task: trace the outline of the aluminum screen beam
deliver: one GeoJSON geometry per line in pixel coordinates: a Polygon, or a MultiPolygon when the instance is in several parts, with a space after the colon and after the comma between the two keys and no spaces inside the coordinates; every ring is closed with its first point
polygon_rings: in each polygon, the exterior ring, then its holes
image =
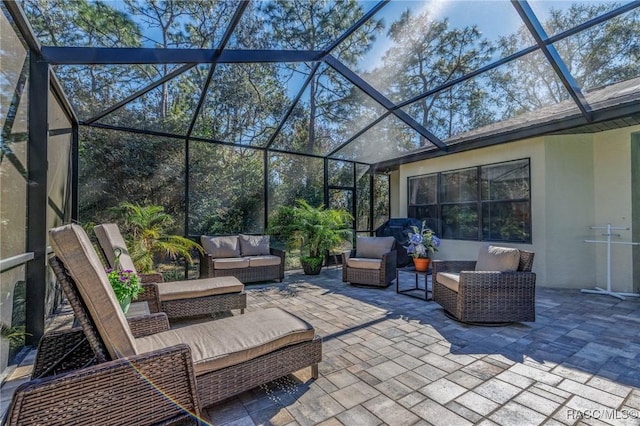
{"type": "Polygon", "coordinates": [[[186,64],[173,71],[161,78],[136,92],[124,99],[85,121],[84,124],[90,124],[98,120],[120,108],[130,102],[140,97],[168,81],[189,70],[197,64],[186,64]]]}
{"type": "Polygon", "coordinates": [[[187,142],[191,135],[199,114],[204,103],[217,63],[233,33],[249,3],[248,1],[243,1],[238,6],[230,23],[222,37],[218,47],[215,51],[213,58],[213,63],[210,69],[192,118],[186,136],[187,142]]]}
{"type": "Polygon", "coordinates": [[[325,54],[321,51],[265,50],[237,49],[225,50],[221,52],[217,49],[159,48],[114,48],[92,47],[65,47],[43,46],[42,51],[43,58],[53,65],[124,65],[147,64],[204,63],[261,63],[294,62],[312,62],[320,60],[325,54]]]}
{"type": "Polygon", "coordinates": [[[535,40],[542,52],[545,56],[560,79],[563,85],[579,108],[584,117],[590,122],[592,121],[592,112],[590,107],[583,94],[579,85],[570,72],[554,45],[548,43],[548,36],[542,25],[526,0],[511,0],[512,4],[518,13],[535,40]]]}
{"type": "Polygon", "coordinates": [[[189,235],[189,220],[190,168],[190,139],[198,117],[204,104],[211,81],[216,68],[217,62],[224,50],[249,3],[248,1],[242,1],[237,8],[232,19],[224,33],[215,52],[211,66],[206,80],[204,84],[196,107],[192,117],[186,134],[185,147],[185,155],[184,159],[185,163],[184,194],[185,203],[184,234],[189,235]]]}
{"type": "MultiPolygon", "coordinates": [[[[316,154],[312,154],[300,152],[277,148],[267,148],[259,146],[246,145],[232,142],[227,142],[223,141],[192,136],[188,139],[191,141],[220,145],[232,148],[252,149],[266,151],[277,154],[283,154],[321,159],[327,158],[327,156],[316,154]]],[[[90,125],[85,125],[88,127],[98,128],[108,130],[159,137],[178,140],[185,141],[186,136],[177,134],[125,127],[99,123],[94,123],[90,125]]],[[[336,160],[350,162],[363,165],[370,166],[370,163],[354,160],[349,160],[338,158],[331,158],[336,160]]]]}
{"type": "Polygon", "coordinates": [[[32,52],[39,53],[41,52],[41,45],[34,32],[19,2],[15,1],[4,1],[4,5],[8,10],[27,45],[32,52]]]}
{"type": "Polygon", "coordinates": [[[458,84],[498,67],[516,59],[538,50],[538,46],[531,46],[513,54],[480,68],[465,75],[449,81],[435,88],[422,93],[398,104],[397,107],[402,108],[418,101],[434,94],[458,84]]]}
{"type": "Polygon", "coordinates": [[[390,111],[388,111],[364,127],[347,140],[341,144],[332,151],[326,156],[332,157],[349,144],[356,139],[365,133],[377,124],[393,113],[390,111]]]}
{"type": "Polygon", "coordinates": [[[392,113],[440,149],[446,151],[448,146],[436,136],[430,132],[404,111],[398,108],[395,104],[374,88],[363,79],[352,71],[335,57],[328,55],[325,59],[326,63],[373,99],[392,113]]]}
{"type": "Polygon", "coordinates": [[[285,123],[288,119],[298,103],[314,76],[320,66],[320,62],[317,62],[312,69],[309,75],[303,84],[301,88],[289,107],[284,116],[280,122],[266,145],[266,149],[270,149],[273,143],[281,131],[285,123]]]}
{"type": "Polygon", "coordinates": [[[378,3],[340,36],[339,38],[326,48],[325,53],[328,54],[351,35],[367,22],[381,9],[391,1],[389,0],[383,0],[378,3]]]}
{"type": "Polygon", "coordinates": [[[49,109],[48,102],[43,102],[42,98],[48,94],[50,89],[50,69],[48,63],[33,55],[28,60],[30,64],[29,81],[29,102],[28,106],[29,118],[28,122],[29,138],[27,146],[27,166],[29,183],[27,194],[27,232],[26,251],[33,253],[34,259],[26,264],[26,291],[25,304],[26,318],[25,322],[26,338],[25,342],[29,345],[37,345],[44,333],[47,278],[46,270],[47,252],[47,222],[45,213],[48,200],[47,188],[48,180],[47,172],[48,156],[48,135],[49,109]]]}
{"type": "MultiPolygon", "coordinates": [[[[398,104],[398,109],[443,90],[470,79],[535,51],[539,49],[539,45],[534,45],[523,49],[513,54],[489,64],[465,75],[447,82],[441,85],[398,104]]],[[[637,0],[632,2],[565,31],[555,35],[547,39],[546,43],[551,44],[568,37],[625,13],[640,6],[640,0],[637,0]]]]}

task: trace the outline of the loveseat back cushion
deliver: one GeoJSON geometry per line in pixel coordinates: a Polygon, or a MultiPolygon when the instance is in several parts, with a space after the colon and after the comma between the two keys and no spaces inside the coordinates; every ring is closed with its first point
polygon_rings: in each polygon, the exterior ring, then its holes
{"type": "Polygon", "coordinates": [[[122,270],[130,270],[137,274],[136,269],[127,249],[126,244],[117,224],[111,223],[101,224],[94,227],[94,232],[97,238],[99,244],[105,256],[107,261],[111,267],[115,268],[116,251],[120,251],[119,263],[122,270]]]}
{"type": "Polygon", "coordinates": [[[312,340],[316,334],[313,327],[302,319],[278,308],[270,308],[249,312],[239,316],[234,316],[171,330],[136,339],[136,345],[140,353],[148,352],[185,342],[191,349],[195,373],[199,375],[241,363],[290,345],[312,340]]]}
{"type": "Polygon", "coordinates": [[[518,249],[514,248],[501,247],[489,245],[485,245],[480,249],[475,268],[476,271],[487,271],[510,272],[517,271],[520,257],[520,253],[518,249]]]}
{"type": "Polygon", "coordinates": [[[347,259],[347,264],[349,268],[366,269],[377,270],[381,269],[382,262],[381,259],[363,258],[351,257],[347,259]]]}
{"type": "Polygon", "coordinates": [[[213,260],[214,269],[230,269],[249,268],[249,258],[242,258],[238,257],[236,258],[217,258],[213,260]]]}
{"type": "Polygon", "coordinates": [[[86,233],[80,225],[71,224],[49,230],[49,234],[52,247],[55,254],[62,262],[70,275],[73,279],[95,325],[112,359],[135,355],[135,343],[122,309],[108,280],[99,258],[92,245],[86,233]]]}
{"type": "Polygon", "coordinates": [[[224,294],[241,293],[244,289],[244,284],[232,276],[226,277],[204,278],[203,279],[157,283],[158,293],[162,302],[176,300],[192,299],[224,294]]]}
{"type": "Polygon", "coordinates": [[[240,244],[240,252],[242,256],[251,256],[270,255],[270,237],[267,235],[263,236],[257,235],[248,235],[240,234],[239,238],[240,244]]]}
{"type": "Polygon", "coordinates": [[[384,253],[390,252],[394,246],[395,241],[395,237],[358,237],[356,241],[356,257],[361,258],[371,258],[380,259],[384,253]]]}
{"type": "Polygon", "coordinates": [[[216,237],[206,236],[202,235],[201,238],[201,243],[206,253],[214,258],[227,258],[240,257],[240,249],[238,236],[234,235],[230,236],[220,236],[216,237]]]}

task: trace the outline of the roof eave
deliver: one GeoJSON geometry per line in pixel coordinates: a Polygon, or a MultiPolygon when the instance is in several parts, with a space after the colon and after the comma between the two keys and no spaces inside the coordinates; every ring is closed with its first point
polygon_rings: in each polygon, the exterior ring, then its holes
{"type": "Polygon", "coordinates": [[[432,148],[418,152],[411,153],[400,157],[372,164],[372,169],[380,172],[398,169],[400,165],[482,148],[518,141],[535,137],[543,136],[574,129],[576,134],[585,132],[579,131],[580,127],[640,115],[640,102],[637,98],[619,104],[593,111],[593,119],[590,123],[582,114],[577,113],[569,116],[534,124],[528,126],[488,135],[479,136],[449,144],[449,148],[447,152],[432,148]]]}

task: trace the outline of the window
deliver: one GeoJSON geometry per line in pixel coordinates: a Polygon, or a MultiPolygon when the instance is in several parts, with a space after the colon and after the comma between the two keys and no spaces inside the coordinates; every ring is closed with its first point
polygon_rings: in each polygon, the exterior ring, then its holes
{"type": "Polygon", "coordinates": [[[442,238],[453,239],[469,239],[474,240],[478,239],[478,172],[477,168],[473,168],[456,171],[440,173],[440,201],[441,227],[440,234],[442,238]]]}
{"type": "Polygon", "coordinates": [[[520,160],[507,163],[485,166],[481,167],[482,219],[482,240],[521,242],[530,242],[531,236],[530,209],[529,160],[520,160]]]}
{"type": "MultiPolygon", "coordinates": [[[[418,218],[425,220],[428,227],[435,230],[439,230],[438,214],[437,179],[437,174],[428,175],[414,178],[409,178],[409,206],[408,213],[409,217],[418,218]]],[[[437,235],[442,235],[439,231],[437,235]]]]}
{"type": "Polygon", "coordinates": [[[451,239],[516,242],[531,242],[530,187],[530,159],[525,159],[481,166],[408,178],[408,216],[427,221],[427,225],[443,238],[451,239]]]}

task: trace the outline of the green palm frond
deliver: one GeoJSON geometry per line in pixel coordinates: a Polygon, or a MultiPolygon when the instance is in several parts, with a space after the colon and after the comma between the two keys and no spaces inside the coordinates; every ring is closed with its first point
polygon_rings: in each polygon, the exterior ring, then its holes
{"type": "Polygon", "coordinates": [[[271,234],[283,237],[289,249],[300,249],[310,257],[318,258],[324,256],[325,252],[339,246],[343,242],[351,239],[352,231],[348,225],[354,219],[349,213],[343,210],[327,209],[323,206],[313,207],[303,200],[298,200],[296,207],[283,206],[273,215],[270,221],[268,231],[271,234]]]}
{"type": "Polygon", "coordinates": [[[17,327],[10,326],[4,323],[0,323],[0,336],[11,341],[16,342],[20,342],[26,336],[30,336],[31,334],[25,332],[25,326],[15,326],[17,327]]]}
{"type": "Polygon", "coordinates": [[[175,225],[175,221],[171,215],[165,212],[163,206],[143,206],[123,201],[114,211],[121,219],[119,226],[126,237],[131,257],[138,272],[143,273],[151,273],[154,269],[154,258],[159,255],[165,257],[184,258],[188,263],[193,264],[192,250],[204,251],[198,243],[179,235],[172,235],[171,231],[175,225]]]}

